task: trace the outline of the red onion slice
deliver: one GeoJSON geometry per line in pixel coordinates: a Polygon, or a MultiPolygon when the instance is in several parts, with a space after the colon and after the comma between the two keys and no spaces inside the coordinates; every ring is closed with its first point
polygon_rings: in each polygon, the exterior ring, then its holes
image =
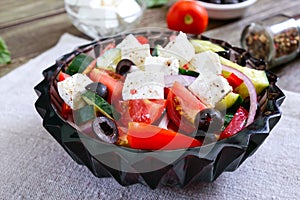
{"type": "Polygon", "coordinates": [[[257,107],[257,94],[254,86],[252,82],[245,74],[238,70],[234,68],[228,66],[222,65],[222,70],[233,73],[237,76],[244,81],[244,83],[246,86],[247,87],[250,99],[250,105],[248,117],[246,125],[247,126],[253,122],[256,113],[257,107]]]}
{"type": "Polygon", "coordinates": [[[180,83],[185,86],[187,86],[191,84],[196,78],[191,76],[183,75],[165,75],[164,78],[165,83],[165,87],[172,87],[175,81],[179,82],[180,83]]]}

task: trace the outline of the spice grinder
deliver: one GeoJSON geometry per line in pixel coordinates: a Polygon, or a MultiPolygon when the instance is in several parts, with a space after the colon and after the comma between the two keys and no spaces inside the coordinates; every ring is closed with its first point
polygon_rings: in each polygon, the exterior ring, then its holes
{"type": "Polygon", "coordinates": [[[242,32],[241,39],[241,43],[242,47],[248,50],[253,57],[260,59],[264,59],[267,63],[267,68],[272,68],[281,65],[294,59],[299,55],[300,47],[300,17],[292,17],[280,14],[265,19],[259,22],[254,22],[246,26],[242,32]]]}

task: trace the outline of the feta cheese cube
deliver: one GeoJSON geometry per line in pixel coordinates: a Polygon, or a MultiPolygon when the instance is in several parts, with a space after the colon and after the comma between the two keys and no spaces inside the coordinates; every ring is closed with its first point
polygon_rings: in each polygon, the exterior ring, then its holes
{"type": "Polygon", "coordinates": [[[96,8],[84,7],[80,7],[78,10],[78,15],[83,18],[84,18],[84,24],[91,25],[97,27],[114,28],[119,26],[119,23],[116,11],[115,12],[115,8],[111,7],[102,7],[96,8]]]}
{"type": "Polygon", "coordinates": [[[166,75],[177,75],[179,70],[179,60],[173,57],[169,58],[158,57],[154,57],[150,56],[151,57],[146,57],[145,62],[145,71],[153,71],[162,72],[166,75]]]}
{"type": "Polygon", "coordinates": [[[136,66],[140,67],[144,66],[145,62],[145,58],[151,56],[150,53],[150,48],[149,44],[144,44],[139,47],[129,48],[123,48],[121,49],[122,59],[126,59],[124,58],[131,60],[136,66]]]}
{"type": "Polygon", "coordinates": [[[160,56],[165,57],[174,57],[174,56],[179,59],[179,62],[180,66],[184,66],[186,64],[193,58],[195,54],[195,50],[193,46],[189,41],[186,34],[182,32],[180,32],[176,38],[172,41],[167,44],[165,48],[160,50],[160,56]]]}
{"type": "Polygon", "coordinates": [[[188,87],[190,91],[209,107],[215,107],[215,105],[225,97],[228,93],[232,91],[232,88],[224,77],[211,73],[200,73],[200,74],[192,84],[188,87]]]}
{"type": "Polygon", "coordinates": [[[60,96],[65,102],[68,105],[73,109],[75,110],[80,108],[84,106],[85,104],[84,100],[80,96],[86,91],[85,86],[93,82],[87,76],[83,74],[77,73],[72,76],[67,78],[63,81],[57,83],[58,92],[60,96]]]}
{"type": "Polygon", "coordinates": [[[152,72],[137,71],[127,74],[124,84],[123,88],[122,93],[123,100],[138,99],[163,99],[164,97],[164,74],[161,72],[152,72]]]}
{"type": "Polygon", "coordinates": [[[130,34],[126,36],[122,41],[122,42],[117,45],[116,48],[124,49],[131,48],[140,48],[142,46],[139,42],[134,35],[130,34]]]}
{"type": "Polygon", "coordinates": [[[222,70],[221,61],[220,63],[219,55],[211,51],[207,51],[200,53],[196,54],[190,62],[189,65],[189,69],[193,70],[197,72],[202,73],[211,72],[215,74],[221,74],[222,70]]]}
{"type": "Polygon", "coordinates": [[[138,17],[142,15],[142,9],[140,5],[134,0],[125,0],[121,1],[117,8],[117,13],[121,19],[128,23],[131,23],[135,21],[138,17]]]}

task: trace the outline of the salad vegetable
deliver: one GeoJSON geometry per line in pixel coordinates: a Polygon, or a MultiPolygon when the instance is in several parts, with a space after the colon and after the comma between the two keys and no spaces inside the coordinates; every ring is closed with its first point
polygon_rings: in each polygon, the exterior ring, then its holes
{"type": "Polygon", "coordinates": [[[181,32],[165,46],[160,46],[158,51],[151,55],[151,51],[148,39],[140,36],[128,35],[118,45],[108,44],[108,48],[97,58],[93,58],[85,54],[76,56],[65,69],[57,74],[57,85],[58,93],[63,101],[61,117],[82,128],[82,131],[102,141],[136,149],[151,150],[169,150],[201,146],[203,138],[207,135],[213,138],[224,139],[232,136],[254,121],[257,108],[257,95],[265,89],[269,84],[264,71],[246,68],[238,65],[221,57],[213,51],[224,49],[209,42],[200,40],[189,40],[186,34],[181,32]]]}

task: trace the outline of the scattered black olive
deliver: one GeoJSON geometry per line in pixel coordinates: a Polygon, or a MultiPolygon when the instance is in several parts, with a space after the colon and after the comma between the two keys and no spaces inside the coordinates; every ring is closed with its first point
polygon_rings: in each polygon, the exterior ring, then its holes
{"type": "Polygon", "coordinates": [[[238,0],[223,0],[224,4],[233,4],[241,2],[238,0]]]}
{"type": "Polygon", "coordinates": [[[118,131],[116,125],[114,121],[106,117],[98,117],[96,118],[95,118],[92,124],[92,128],[94,133],[96,134],[99,139],[105,142],[110,143],[114,143],[118,141],[118,131]]]}
{"type": "Polygon", "coordinates": [[[224,119],[220,111],[210,108],[206,108],[208,109],[201,110],[201,111],[197,113],[195,120],[195,127],[198,127],[198,130],[196,135],[202,135],[208,132],[211,133],[218,133],[221,129],[224,123],[224,119]]]}
{"type": "Polygon", "coordinates": [[[201,0],[201,1],[209,3],[218,4],[233,4],[240,3],[248,0],[201,0]]]}
{"type": "Polygon", "coordinates": [[[223,2],[220,0],[203,0],[208,3],[221,4],[223,2]]]}
{"type": "Polygon", "coordinates": [[[121,75],[125,75],[130,69],[133,64],[134,66],[134,64],[131,60],[127,59],[123,59],[119,61],[116,67],[116,73],[120,74],[121,75]]]}
{"type": "Polygon", "coordinates": [[[106,99],[108,94],[108,91],[107,86],[99,82],[94,82],[90,84],[85,87],[85,89],[93,92],[97,94],[103,98],[104,99],[106,99]]]}

